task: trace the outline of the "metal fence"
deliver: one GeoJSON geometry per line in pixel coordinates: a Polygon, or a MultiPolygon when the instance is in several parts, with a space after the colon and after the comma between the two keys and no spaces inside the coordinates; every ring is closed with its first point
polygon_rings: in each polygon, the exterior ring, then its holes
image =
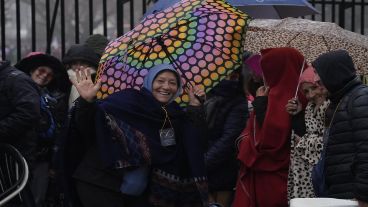
{"type": "Polygon", "coordinates": [[[1,59],[9,59],[14,63],[31,51],[40,51],[53,54],[58,57],[63,57],[68,47],[74,44],[82,43],[89,35],[97,33],[104,35],[111,39],[121,35],[134,27],[145,12],[152,0],[67,0],[0,0],[0,42],[1,46],[0,55],[1,59]]]}
{"type": "MultiPolygon", "coordinates": [[[[1,58],[10,60],[16,62],[29,52],[34,51],[42,51],[53,54],[58,57],[63,57],[67,49],[70,45],[83,42],[90,34],[99,33],[104,35],[111,39],[120,36],[131,29],[139,22],[147,7],[149,7],[153,0],[42,0],[0,0],[0,30],[1,58]]],[[[324,21],[334,22],[346,29],[363,34],[368,34],[368,0],[309,0],[322,14],[304,18],[324,21]]]]}
{"type": "Polygon", "coordinates": [[[311,4],[321,12],[319,15],[315,15],[311,17],[311,19],[321,21],[333,22],[346,29],[355,32],[362,34],[368,34],[368,0],[310,0],[311,4]]]}

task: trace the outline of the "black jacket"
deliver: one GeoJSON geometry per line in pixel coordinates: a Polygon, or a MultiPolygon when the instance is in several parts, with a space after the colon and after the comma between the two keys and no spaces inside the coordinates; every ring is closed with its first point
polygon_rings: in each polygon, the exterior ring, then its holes
{"type": "Polygon", "coordinates": [[[40,115],[40,105],[39,92],[34,82],[24,73],[10,66],[10,62],[0,62],[0,138],[0,142],[14,145],[26,158],[30,162],[32,161],[36,144],[37,136],[36,129],[40,115]]]}
{"type": "Polygon", "coordinates": [[[321,55],[313,64],[323,83],[330,93],[331,104],[326,112],[326,126],[331,126],[326,150],[325,171],[327,188],[329,197],[348,199],[356,198],[368,202],[368,88],[362,84],[356,75],[354,65],[351,58],[346,51],[340,50],[321,55]]]}
{"type": "Polygon", "coordinates": [[[232,190],[235,186],[238,170],[238,165],[236,157],[236,140],[244,129],[249,115],[248,112],[248,102],[243,92],[239,91],[237,82],[224,80],[216,87],[211,92],[208,99],[205,104],[207,116],[208,134],[208,147],[205,158],[208,175],[210,190],[214,191],[225,190],[232,190]]]}
{"type": "MultiPolygon", "coordinates": [[[[74,184],[75,180],[85,182],[96,186],[109,192],[120,193],[120,186],[122,182],[122,171],[114,169],[107,169],[101,157],[101,153],[97,145],[96,141],[95,122],[96,104],[87,102],[81,98],[77,98],[74,108],[70,110],[67,139],[60,145],[63,145],[62,165],[64,176],[65,187],[68,199],[75,204],[73,205],[80,206],[79,202],[74,184]]],[[[196,127],[203,124],[201,123],[203,114],[202,107],[196,107],[192,106],[187,108],[187,114],[196,127]]],[[[139,199],[140,197],[134,198],[139,199]]]]}

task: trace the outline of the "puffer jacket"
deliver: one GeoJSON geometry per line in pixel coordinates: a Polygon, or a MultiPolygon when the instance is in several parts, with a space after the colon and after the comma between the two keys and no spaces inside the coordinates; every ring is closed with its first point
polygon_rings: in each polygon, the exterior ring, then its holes
{"type": "Polygon", "coordinates": [[[30,165],[34,158],[34,152],[37,140],[36,126],[38,126],[38,122],[40,118],[40,105],[39,92],[36,85],[29,76],[13,67],[11,67],[9,62],[0,62],[0,139],[0,143],[6,143],[11,144],[17,148],[25,157],[30,165]]]}
{"type": "Polygon", "coordinates": [[[339,50],[322,55],[313,62],[315,68],[323,83],[330,93],[330,97],[331,103],[326,112],[326,126],[330,126],[329,136],[326,150],[325,171],[328,197],[347,199],[357,198],[366,201],[368,200],[368,86],[363,86],[356,74],[354,66],[351,58],[347,52],[342,50],[339,50]]]}
{"type": "Polygon", "coordinates": [[[208,148],[205,157],[206,165],[208,173],[209,187],[211,191],[231,191],[235,186],[239,166],[236,157],[236,140],[239,136],[242,130],[245,128],[248,117],[248,103],[244,94],[238,90],[238,82],[234,81],[223,80],[220,84],[213,89],[209,94],[210,98],[205,102],[205,106],[207,117],[206,119],[208,128],[208,148]]]}

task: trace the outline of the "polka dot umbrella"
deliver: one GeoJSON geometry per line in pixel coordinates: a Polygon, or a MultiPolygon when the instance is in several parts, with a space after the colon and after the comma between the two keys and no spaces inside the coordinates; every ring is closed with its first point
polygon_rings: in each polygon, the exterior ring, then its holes
{"type": "MultiPolygon", "coordinates": [[[[171,63],[177,69],[181,76],[184,84],[190,82],[200,86],[207,92],[235,69],[240,66],[245,37],[245,33],[249,20],[248,16],[222,0],[183,0],[161,12],[149,15],[131,31],[109,43],[101,59],[97,77],[101,79],[102,86],[97,95],[98,98],[104,98],[113,93],[126,88],[133,88],[140,89],[143,84],[144,77],[153,66],[164,63],[171,63]]],[[[176,101],[184,105],[188,102],[188,95],[183,93],[176,101]]]]}

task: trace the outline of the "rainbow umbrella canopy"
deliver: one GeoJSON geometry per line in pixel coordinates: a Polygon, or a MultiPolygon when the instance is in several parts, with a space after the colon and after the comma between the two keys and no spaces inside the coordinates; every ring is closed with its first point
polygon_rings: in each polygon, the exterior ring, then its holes
{"type": "MultiPolygon", "coordinates": [[[[131,31],[109,43],[101,59],[97,78],[101,78],[102,86],[97,95],[99,99],[104,98],[113,93],[126,88],[141,89],[144,77],[153,66],[165,63],[171,63],[180,73],[184,85],[189,82],[200,86],[207,92],[234,70],[238,68],[241,64],[246,28],[249,21],[248,16],[222,0],[183,0],[160,12],[149,15],[131,31]]],[[[188,95],[184,93],[176,100],[183,105],[188,101],[188,95]]]]}

